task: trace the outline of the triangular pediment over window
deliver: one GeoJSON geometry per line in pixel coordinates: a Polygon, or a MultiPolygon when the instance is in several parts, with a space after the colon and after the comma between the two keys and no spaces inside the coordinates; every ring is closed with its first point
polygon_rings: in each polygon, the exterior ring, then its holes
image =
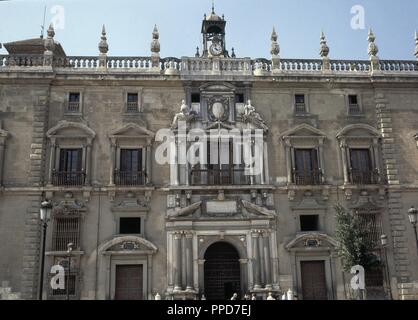
{"type": "Polygon", "coordinates": [[[124,125],[124,126],[113,131],[109,134],[109,137],[114,138],[148,138],[153,139],[155,135],[154,132],[153,132],[149,130],[144,127],[134,123],[129,123],[124,125]]]}
{"type": "Polygon", "coordinates": [[[282,133],[282,137],[283,139],[287,138],[298,137],[320,137],[325,138],[326,134],[320,130],[308,124],[301,124],[297,126],[282,133]]]}
{"type": "Polygon", "coordinates": [[[48,138],[55,137],[67,137],[78,138],[76,137],[83,138],[89,138],[93,139],[96,134],[93,130],[86,125],[82,123],[68,121],[64,120],[59,121],[57,125],[48,130],[46,134],[48,138]]]}

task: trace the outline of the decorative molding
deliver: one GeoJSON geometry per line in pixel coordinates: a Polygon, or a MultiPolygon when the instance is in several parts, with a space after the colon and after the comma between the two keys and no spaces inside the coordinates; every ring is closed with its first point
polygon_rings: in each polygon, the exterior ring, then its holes
{"type": "Polygon", "coordinates": [[[168,209],[167,212],[167,217],[170,219],[178,217],[183,217],[192,215],[197,210],[201,207],[202,201],[200,201],[184,208],[179,208],[177,207],[173,209],[168,209]]]}
{"type": "Polygon", "coordinates": [[[304,123],[300,124],[295,127],[286,131],[281,134],[282,139],[285,140],[295,138],[306,138],[317,139],[319,138],[326,139],[326,133],[308,124],[304,123]],[[298,135],[299,131],[300,132],[304,130],[309,132],[313,134],[311,135],[298,135]]]}
{"type": "Polygon", "coordinates": [[[141,138],[149,138],[153,139],[155,137],[155,133],[149,130],[144,127],[134,123],[127,123],[121,128],[116,129],[110,132],[109,134],[109,138],[136,138],[134,139],[141,138]],[[131,135],[124,135],[125,131],[126,132],[130,130],[139,131],[139,134],[131,135]]]}
{"type": "MultiPolygon", "coordinates": [[[[110,249],[118,245],[122,246],[127,243],[132,243],[137,246],[140,247],[142,246],[146,248],[146,253],[150,253],[153,254],[157,252],[158,250],[156,246],[154,244],[147,240],[141,237],[129,235],[130,236],[118,236],[101,244],[97,249],[100,254],[106,254],[106,252],[111,251],[110,249]]],[[[123,249],[119,251],[132,251],[132,249],[128,249],[122,248],[123,249]]]]}
{"type": "Polygon", "coordinates": [[[49,138],[56,136],[59,131],[68,128],[75,128],[80,130],[84,132],[85,135],[82,137],[88,137],[92,139],[94,138],[96,134],[94,131],[84,124],[65,120],[62,120],[58,122],[58,124],[47,131],[46,136],[49,138]]]}
{"type": "Polygon", "coordinates": [[[318,242],[315,247],[320,248],[325,248],[328,243],[331,247],[328,249],[335,250],[339,245],[338,241],[328,235],[324,233],[312,232],[307,233],[299,234],[294,238],[290,241],[285,247],[287,251],[298,249],[305,250],[312,247],[308,245],[310,241],[314,240],[318,242]]]}
{"type": "Polygon", "coordinates": [[[252,213],[257,215],[266,216],[270,218],[275,218],[277,215],[275,211],[274,210],[270,210],[264,207],[262,207],[252,203],[245,200],[241,200],[243,207],[252,213]]]}
{"type": "Polygon", "coordinates": [[[344,137],[349,138],[366,138],[363,136],[351,136],[347,134],[350,132],[356,130],[363,130],[367,131],[373,136],[381,138],[381,133],[375,128],[367,124],[352,124],[345,127],[339,131],[336,135],[337,139],[344,138],[344,137]]]}

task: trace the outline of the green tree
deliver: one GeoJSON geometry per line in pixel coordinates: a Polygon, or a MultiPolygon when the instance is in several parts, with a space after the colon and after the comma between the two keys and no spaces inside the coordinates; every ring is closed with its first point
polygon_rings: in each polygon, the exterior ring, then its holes
{"type": "Polygon", "coordinates": [[[361,220],[359,214],[352,214],[339,204],[335,205],[336,217],[336,222],[337,222],[335,235],[339,245],[337,252],[342,261],[342,266],[345,272],[350,272],[351,268],[356,265],[361,265],[367,270],[380,265],[380,261],[373,252],[375,248],[375,244],[368,235],[367,228],[361,225],[361,220]]]}

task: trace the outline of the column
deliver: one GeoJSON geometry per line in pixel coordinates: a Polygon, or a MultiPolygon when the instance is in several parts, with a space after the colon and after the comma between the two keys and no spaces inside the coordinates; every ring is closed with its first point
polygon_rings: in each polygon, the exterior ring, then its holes
{"type": "Polygon", "coordinates": [[[178,181],[178,172],[177,153],[177,146],[176,139],[174,136],[170,144],[170,158],[169,156],[170,164],[170,183],[172,186],[176,186],[179,184],[178,181]]]}
{"type": "Polygon", "coordinates": [[[260,169],[260,184],[264,185],[265,184],[264,167],[264,151],[265,145],[264,141],[260,143],[259,147],[263,149],[261,150],[257,150],[258,152],[258,158],[260,169]]]}
{"type": "Polygon", "coordinates": [[[174,242],[173,259],[174,261],[173,266],[174,291],[178,291],[182,290],[181,283],[181,241],[182,237],[181,233],[175,233],[174,236],[174,242]]]}
{"type": "Polygon", "coordinates": [[[86,174],[85,181],[85,185],[90,185],[91,163],[91,150],[92,146],[91,141],[88,141],[88,143],[86,147],[86,161],[85,176],[86,174]]]}
{"type": "MultiPolygon", "coordinates": [[[[48,184],[51,185],[52,185],[53,173],[55,169],[56,157],[56,142],[55,138],[51,138],[50,153],[49,165],[48,180],[48,184]]],[[[3,147],[4,149],[4,144],[3,147]]]]}
{"type": "Polygon", "coordinates": [[[259,255],[259,261],[258,265],[259,265],[260,274],[261,284],[262,286],[266,284],[265,266],[264,253],[263,233],[261,230],[259,233],[258,241],[259,255]]]}
{"type": "Polygon", "coordinates": [[[187,285],[187,258],[186,254],[187,246],[186,240],[184,232],[182,232],[181,245],[181,285],[182,291],[187,285]]]}
{"type": "Polygon", "coordinates": [[[264,160],[264,180],[266,184],[270,184],[269,168],[268,165],[268,146],[266,141],[264,141],[264,150],[263,148],[264,157],[263,162],[264,160]]]}
{"type": "Polygon", "coordinates": [[[251,136],[249,143],[249,154],[250,172],[250,184],[253,185],[254,185],[255,181],[254,172],[253,162],[254,156],[253,147],[254,143],[252,133],[251,136]]]}
{"type": "Polygon", "coordinates": [[[264,257],[265,275],[265,279],[266,289],[272,289],[271,265],[270,245],[269,240],[270,242],[270,238],[269,233],[264,233],[263,236],[263,243],[264,257]]]}
{"type": "Polygon", "coordinates": [[[292,182],[292,165],[291,150],[291,146],[290,141],[287,140],[285,143],[286,162],[287,170],[287,180],[288,184],[291,184],[292,182]]]}
{"type": "Polygon", "coordinates": [[[243,292],[247,292],[248,290],[248,276],[247,271],[248,259],[239,259],[240,266],[241,282],[241,291],[243,292]]]}
{"type": "Polygon", "coordinates": [[[193,290],[193,260],[192,243],[193,235],[190,231],[189,233],[186,233],[186,290],[193,290]]]}
{"type": "Polygon", "coordinates": [[[151,184],[152,166],[152,147],[151,145],[147,145],[146,148],[146,184],[151,184]]]}
{"type": "Polygon", "coordinates": [[[111,145],[110,160],[110,171],[109,184],[113,186],[115,184],[114,181],[115,160],[116,154],[116,145],[115,141],[111,141],[111,145]]]}
{"type": "Polygon", "coordinates": [[[259,247],[258,243],[259,237],[259,233],[260,232],[256,231],[252,233],[253,256],[253,262],[254,282],[254,290],[261,289],[261,283],[259,257],[259,247]]]}
{"type": "Polygon", "coordinates": [[[347,160],[347,146],[345,140],[343,140],[340,145],[341,151],[342,160],[343,168],[344,180],[344,184],[349,184],[349,170],[347,160]]]}
{"type": "Polygon", "coordinates": [[[381,170],[380,163],[379,150],[378,139],[373,139],[373,153],[375,162],[374,163],[374,169],[375,167],[377,174],[378,172],[378,181],[380,182],[382,177],[381,176],[381,170]]]}
{"type": "Polygon", "coordinates": [[[323,144],[324,142],[322,138],[319,141],[318,154],[319,152],[319,169],[320,169],[322,174],[321,178],[321,182],[324,183],[325,183],[325,165],[323,150],[323,144]]]}

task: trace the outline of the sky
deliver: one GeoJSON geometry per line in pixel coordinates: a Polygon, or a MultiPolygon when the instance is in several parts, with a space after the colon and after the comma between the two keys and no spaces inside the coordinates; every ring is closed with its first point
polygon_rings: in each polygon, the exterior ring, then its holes
{"type": "MultiPolygon", "coordinates": [[[[367,59],[367,35],[369,26],[373,28],[381,59],[395,59],[416,60],[413,54],[415,47],[414,31],[418,28],[418,0],[219,0],[215,0],[215,10],[218,15],[224,14],[227,21],[226,32],[226,45],[229,50],[234,46],[237,57],[270,58],[270,38],[273,25],[278,33],[281,58],[318,58],[320,31],[324,31],[330,51],[329,58],[334,59],[367,59]]],[[[98,55],[98,46],[102,25],[106,25],[109,48],[108,55],[119,56],[150,56],[150,45],[153,27],[157,23],[160,33],[161,57],[194,56],[197,46],[201,46],[201,25],[204,13],[210,14],[212,0],[38,0],[10,0],[0,2],[0,43],[39,37],[44,14],[44,9],[46,5],[46,26],[53,21],[56,27],[55,40],[61,43],[67,55],[98,55]]],[[[6,50],[2,48],[0,54],[6,54],[6,50]]]]}

